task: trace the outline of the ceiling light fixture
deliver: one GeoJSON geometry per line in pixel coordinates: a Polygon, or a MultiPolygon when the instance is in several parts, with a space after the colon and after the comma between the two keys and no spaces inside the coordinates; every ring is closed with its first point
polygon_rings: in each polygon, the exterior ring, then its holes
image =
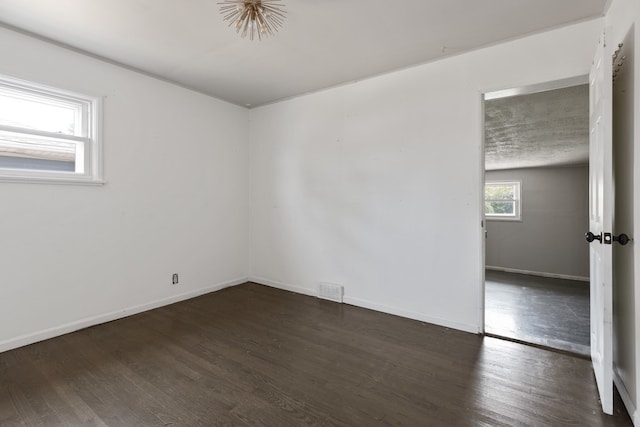
{"type": "Polygon", "coordinates": [[[248,36],[253,41],[255,33],[260,41],[263,36],[273,35],[284,22],[285,14],[284,6],[280,0],[225,0],[217,4],[221,4],[220,11],[225,21],[229,21],[229,26],[234,25],[237,32],[243,37],[248,36]]]}

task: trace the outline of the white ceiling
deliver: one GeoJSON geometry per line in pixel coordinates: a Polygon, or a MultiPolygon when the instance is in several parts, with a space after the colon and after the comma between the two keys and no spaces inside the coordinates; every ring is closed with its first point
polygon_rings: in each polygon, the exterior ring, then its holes
{"type": "Polygon", "coordinates": [[[602,15],[607,0],[284,0],[288,12],[284,27],[274,36],[262,41],[242,39],[221,18],[216,0],[0,0],[0,22],[60,43],[243,106],[256,106],[441,58],[487,45],[602,15]]]}
{"type": "Polygon", "coordinates": [[[531,167],[541,167],[583,164],[588,164],[589,156],[589,84],[575,86],[522,95],[486,100],[485,105],[485,169],[489,170],[531,167]]]}

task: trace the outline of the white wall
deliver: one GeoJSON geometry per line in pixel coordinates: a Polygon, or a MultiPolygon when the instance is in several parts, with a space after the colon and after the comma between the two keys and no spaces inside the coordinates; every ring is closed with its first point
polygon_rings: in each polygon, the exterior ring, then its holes
{"type": "Polygon", "coordinates": [[[559,277],[589,279],[589,248],[584,239],[584,233],[588,230],[589,188],[588,165],[568,167],[532,168],[486,171],[486,181],[497,180],[522,180],[522,221],[503,221],[487,219],[487,234],[485,254],[487,266],[532,273],[552,274],[559,277]]]}
{"type": "Polygon", "coordinates": [[[223,286],[244,281],[248,275],[248,170],[248,111],[244,109],[0,28],[0,73],[87,94],[104,96],[104,165],[106,185],[102,187],[0,183],[0,351],[81,327],[107,320],[223,286]],[[176,271],[180,276],[180,284],[172,287],[170,275],[176,271]]]}
{"type": "MultiPolygon", "coordinates": [[[[614,48],[621,42],[625,42],[625,48],[628,59],[622,80],[616,80],[614,100],[614,152],[616,164],[616,199],[620,196],[631,198],[628,202],[616,200],[616,222],[613,229],[617,233],[626,232],[637,240],[638,236],[634,236],[635,224],[640,224],[640,150],[634,148],[640,139],[640,54],[640,3],[636,0],[613,0],[606,17],[610,47],[614,48]],[[624,183],[621,178],[620,168],[623,168],[624,183]]],[[[628,248],[614,247],[615,266],[614,283],[614,356],[616,385],[635,424],[640,426],[640,394],[638,388],[640,384],[640,292],[640,251],[635,250],[636,242],[632,242],[628,248]]]]}
{"type": "Polygon", "coordinates": [[[256,109],[251,112],[252,277],[254,281],[312,294],[321,280],[344,285],[346,302],[470,331],[482,330],[482,235],[481,223],[482,155],[482,111],[481,92],[528,85],[587,74],[602,23],[596,20],[549,32],[256,109]]]}

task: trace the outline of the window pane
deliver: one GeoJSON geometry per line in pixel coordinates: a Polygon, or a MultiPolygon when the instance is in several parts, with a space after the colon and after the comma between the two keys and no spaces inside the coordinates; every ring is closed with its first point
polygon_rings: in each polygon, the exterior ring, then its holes
{"type": "Polygon", "coordinates": [[[488,214],[498,216],[515,216],[515,202],[490,201],[486,201],[485,204],[485,213],[488,214]]]}
{"type": "Polygon", "coordinates": [[[23,93],[15,93],[9,89],[2,89],[0,93],[0,125],[71,135],[82,136],[82,105],[69,102],[59,101],[41,96],[23,93]]]}
{"type": "Polygon", "coordinates": [[[515,200],[515,186],[510,184],[508,185],[485,185],[485,200],[515,200]]]}
{"type": "Polygon", "coordinates": [[[98,130],[101,120],[101,99],[35,83],[0,75],[0,181],[42,183],[40,182],[77,183],[92,185],[102,185],[102,146],[98,130]]]}
{"type": "Polygon", "coordinates": [[[0,131],[0,168],[21,169],[67,171],[75,172],[76,168],[75,164],[77,145],[75,142],[43,137],[25,135],[4,131],[0,131]]]}

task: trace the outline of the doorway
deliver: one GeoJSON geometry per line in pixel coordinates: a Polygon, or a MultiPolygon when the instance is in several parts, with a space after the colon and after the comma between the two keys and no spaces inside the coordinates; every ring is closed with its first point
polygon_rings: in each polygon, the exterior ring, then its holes
{"type": "Polygon", "coordinates": [[[485,94],[484,104],[485,120],[485,334],[589,356],[590,352],[589,297],[589,250],[583,235],[588,228],[589,184],[588,172],[589,138],[589,90],[586,76],[558,82],[485,94]]]}

